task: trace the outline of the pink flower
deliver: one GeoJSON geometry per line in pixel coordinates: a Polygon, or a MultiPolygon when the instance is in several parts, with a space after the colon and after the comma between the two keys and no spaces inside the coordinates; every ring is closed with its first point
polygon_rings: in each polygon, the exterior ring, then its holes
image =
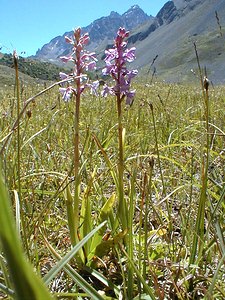
{"type": "Polygon", "coordinates": [[[103,86],[103,89],[101,93],[102,96],[105,97],[107,97],[110,93],[111,95],[114,94],[113,90],[110,86],[109,88],[106,84],[103,86]]]}
{"type": "Polygon", "coordinates": [[[87,33],[82,36],[81,37],[79,41],[81,45],[87,45],[89,41],[89,34],[87,33]]]}
{"type": "Polygon", "coordinates": [[[73,96],[71,95],[77,91],[71,87],[66,87],[68,88],[59,88],[59,90],[62,95],[63,100],[66,102],[68,102],[71,98],[73,96]]]}
{"type": "Polygon", "coordinates": [[[136,90],[133,90],[131,91],[126,94],[127,98],[126,99],[126,104],[130,106],[133,104],[134,99],[136,90]]]}
{"type": "Polygon", "coordinates": [[[86,78],[82,77],[82,79],[79,77],[85,73],[83,72],[94,70],[96,67],[96,62],[97,60],[94,51],[90,53],[84,50],[84,46],[88,44],[89,40],[89,36],[87,32],[83,35],[81,34],[81,30],[82,29],[78,28],[74,30],[73,38],[65,37],[67,43],[71,44],[73,47],[70,56],[61,56],[61,60],[66,63],[70,61],[74,62],[74,66],[72,74],[68,75],[61,72],[59,75],[62,80],[69,78],[68,79],[78,76],[79,79],[74,80],[75,84],[77,85],[76,89],[70,86],[66,88],[60,88],[60,91],[65,101],[69,101],[73,93],[76,95],[80,95],[86,87],[91,87],[91,91],[95,94],[94,90],[89,84],[85,84],[86,78]]]}
{"type": "Polygon", "coordinates": [[[87,71],[94,70],[96,67],[96,62],[94,61],[92,61],[88,63],[87,62],[86,66],[85,66],[87,71]]]}
{"type": "Polygon", "coordinates": [[[98,80],[93,82],[91,83],[93,84],[88,84],[88,85],[90,88],[90,93],[93,95],[98,96],[98,91],[97,93],[99,86],[99,81],[98,80]]]}
{"type": "Polygon", "coordinates": [[[117,38],[125,39],[126,38],[129,36],[129,31],[126,31],[125,28],[122,28],[120,27],[117,33],[117,38]]]}
{"type": "Polygon", "coordinates": [[[133,99],[135,94],[134,90],[130,91],[131,80],[137,75],[138,71],[136,70],[128,70],[126,66],[126,62],[132,62],[135,58],[135,47],[129,48],[131,49],[126,49],[127,43],[125,40],[129,35],[129,32],[124,29],[125,28],[120,28],[117,33],[117,36],[115,40],[114,48],[105,50],[106,57],[105,58],[106,67],[102,70],[103,75],[110,75],[114,79],[115,83],[114,87],[110,87],[104,86],[103,89],[102,95],[106,96],[109,94],[120,95],[120,98],[126,97],[126,104],[130,105],[133,103],[133,99]]]}
{"type": "Polygon", "coordinates": [[[131,62],[135,59],[135,52],[136,48],[135,47],[131,47],[133,48],[127,49],[125,50],[123,56],[126,60],[126,61],[131,62]]]}
{"type": "Polygon", "coordinates": [[[68,56],[63,56],[59,58],[61,59],[61,60],[66,63],[69,61],[73,61],[73,57],[71,56],[66,57],[68,56]]]}
{"type": "Polygon", "coordinates": [[[108,49],[110,50],[105,50],[106,58],[105,57],[105,62],[109,62],[114,59],[115,59],[118,54],[118,53],[117,49],[108,49]]]}
{"type": "Polygon", "coordinates": [[[62,72],[60,72],[59,75],[61,80],[63,80],[69,77],[68,76],[68,75],[62,72]]]}
{"type": "Polygon", "coordinates": [[[74,43],[72,39],[67,36],[65,36],[65,41],[68,43],[73,44],[74,43]]]}

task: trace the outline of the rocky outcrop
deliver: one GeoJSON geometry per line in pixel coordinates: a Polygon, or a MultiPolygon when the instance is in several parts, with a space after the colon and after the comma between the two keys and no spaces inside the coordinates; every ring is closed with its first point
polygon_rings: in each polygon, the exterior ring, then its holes
{"type": "MultiPolygon", "coordinates": [[[[131,30],[142,24],[147,21],[153,19],[153,17],[146,14],[138,5],[134,5],[127,11],[121,15],[119,13],[112,11],[109,16],[103,17],[96,20],[86,27],[82,28],[83,32],[88,32],[90,37],[89,50],[94,51],[102,42],[105,46],[109,43],[112,42],[119,27],[124,27],[128,30],[131,30]]],[[[65,43],[65,36],[68,35],[69,36],[73,34],[72,32],[68,32],[53,39],[36,52],[35,58],[45,60],[55,60],[59,58],[59,56],[66,55],[70,50],[71,46],[65,43]]]]}

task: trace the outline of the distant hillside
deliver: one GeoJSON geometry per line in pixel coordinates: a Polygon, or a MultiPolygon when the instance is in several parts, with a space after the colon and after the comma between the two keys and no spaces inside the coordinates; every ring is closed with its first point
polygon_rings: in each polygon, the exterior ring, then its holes
{"type": "Polygon", "coordinates": [[[159,12],[154,20],[146,22],[142,28],[137,30],[130,36],[129,40],[130,46],[135,46],[137,50],[134,66],[141,70],[147,72],[154,58],[157,56],[154,66],[158,75],[168,81],[182,81],[197,80],[190,69],[196,70],[197,66],[196,57],[193,43],[196,43],[200,61],[202,68],[206,67],[210,79],[215,83],[225,83],[225,0],[174,0],[166,3],[159,12]]]}
{"type": "MultiPolygon", "coordinates": [[[[191,68],[195,70],[197,65],[193,43],[196,43],[202,67],[207,67],[209,78],[215,83],[225,83],[224,68],[225,70],[225,0],[176,0],[169,1],[163,6],[155,17],[148,16],[136,5],[122,15],[112,12],[109,16],[98,19],[82,30],[90,34],[91,41],[88,46],[90,50],[97,53],[99,60],[103,57],[104,51],[109,44],[111,44],[114,37],[119,26],[125,26],[131,33],[128,41],[131,46],[135,46],[137,50],[136,55],[137,58],[133,64],[142,74],[148,73],[150,66],[156,56],[157,58],[152,69],[155,68],[157,75],[168,81],[177,81],[196,80],[191,71],[191,68]]],[[[61,36],[55,37],[38,51],[34,58],[59,63],[61,55],[67,55],[70,50],[70,45],[66,44],[64,40],[65,35],[69,35],[73,32],[68,32],[61,36]]]]}
{"type": "MultiPolygon", "coordinates": [[[[15,70],[12,68],[8,67],[4,65],[0,65],[0,89],[5,89],[6,86],[8,90],[8,86],[14,86],[15,84],[15,70]]],[[[41,83],[43,83],[43,81],[37,78],[29,77],[31,76],[19,72],[20,82],[27,85],[27,84],[31,85],[41,83]]]]}
{"type": "MultiPolygon", "coordinates": [[[[59,78],[59,72],[63,70],[62,67],[58,67],[57,65],[49,63],[50,62],[42,62],[38,60],[33,60],[28,58],[19,57],[18,62],[19,70],[20,72],[30,76],[30,77],[37,78],[44,80],[58,80],[59,78]]],[[[12,55],[10,54],[1,54],[0,57],[0,65],[6,66],[10,68],[14,68],[12,55]]]]}
{"type": "MultiPolygon", "coordinates": [[[[194,74],[197,69],[196,57],[194,47],[194,43],[196,44],[200,61],[202,68],[206,67],[209,79],[216,83],[225,83],[225,0],[174,0],[168,2],[161,8],[156,17],[148,16],[139,6],[135,5],[121,15],[114,11],[108,16],[96,20],[86,27],[82,28],[83,32],[88,32],[90,36],[90,44],[87,46],[90,51],[95,51],[99,60],[98,65],[101,66],[104,52],[107,47],[112,44],[117,31],[120,25],[131,31],[128,39],[129,47],[136,46],[136,60],[132,63],[133,67],[138,69],[140,74],[150,74],[154,71],[157,76],[170,82],[192,81],[196,81],[197,77],[194,74]]],[[[58,74],[66,65],[62,64],[60,56],[68,54],[71,50],[71,46],[65,42],[65,35],[70,36],[74,32],[70,31],[54,38],[37,51],[36,55],[27,59],[19,58],[19,65],[20,71],[35,78],[40,78],[44,80],[53,80],[58,79],[58,74]]],[[[0,64],[7,66],[12,67],[12,58],[6,55],[0,59],[0,64]]]]}

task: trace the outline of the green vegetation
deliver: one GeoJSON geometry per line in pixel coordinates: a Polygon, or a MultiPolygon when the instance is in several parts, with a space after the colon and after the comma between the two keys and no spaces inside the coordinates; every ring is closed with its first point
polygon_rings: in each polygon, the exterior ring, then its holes
{"type": "Polygon", "coordinates": [[[73,172],[73,126],[74,106],[72,102],[64,103],[59,96],[58,88],[54,87],[35,97],[45,86],[28,86],[15,92],[9,88],[1,93],[0,124],[0,146],[3,180],[1,178],[0,275],[0,296],[10,299],[32,299],[23,297],[28,290],[33,299],[48,299],[50,293],[57,299],[225,299],[224,271],[225,247],[224,235],[225,155],[224,149],[225,131],[224,100],[225,88],[214,86],[204,90],[199,86],[158,83],[146,84],[152,80],[150,76],[136,82],[136,100],[131,108],[123,107],[124,169],[123,187],[127,210],[128,229],[121,226],[121,216],[116,215],[118,202],[116,190],[118,146],[117,127],[118,123],[115,98],[101,98],[84,94],[81,102],[80,119],[80,198],[81,202],[79,232],[80,242],[71,249],[67,205],[75,190],[73,172]],[[13,206],[15,225],[8,209],[9,201],[13,206]],[[49,287],[49,293],[42,287],[43,282],[49,287]],[[29,266],[24,260],[23,253],[28,258],[29,266]],[[19,294],[18,281],[23,290],[19,294]],[[7,197],[5,185],[10,193],[7,197]],[[24,250],[21,254],[20,242],[24,250]],[[32,283],[37,279],[37,287],[32,283]]]}
{"type": "MultiPolygon", "coordinates": [[[[58,80],[59,78],[59,73],[60,71],[61,73],[63,68],[51,63],[47,62],[40,62],[42,61],[27,58],[19,57],[18,63],[20,72],[34,78],[38,78],[44,80],[58,80]]],[[[3,65],[11,68],[15,67],[13,65],[12,55],[10,54],[5,54],[0,56],[0,65],[3,65]]]]}

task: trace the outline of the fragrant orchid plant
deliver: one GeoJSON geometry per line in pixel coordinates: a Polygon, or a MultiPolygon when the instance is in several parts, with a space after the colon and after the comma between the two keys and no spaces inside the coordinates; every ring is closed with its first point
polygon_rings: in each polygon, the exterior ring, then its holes
{"type": "Polygon", "coordinates": [[[131,90],[131,80],[137,75],[138,71],[136,70],[129,70],[126,64],[132,62],[135,58],[135,48],[133,47],[127,50],[127,42],[126,40],[130,33],[123,28],[119,28],[117,35],[114,42],[114,47],[105,51],[106,56],[105,59],[106,66],[103,70],[103,75],[110,75],[114,81],[115,85],[110,87],[105,84],[102,93],[103,96],[107,96],[108,94],[115,95],[117,104],[118,124],[118,138],[119,146],[118,169],[118,176],[119,180],[118,189],[118,199],[119,203],[118,214],[124,231],[127,227],[127,206],[126,202],[124,198],[123,177],[124,171],[124,156],[123,152],[124,144],[124,139],[125,131],[122,124],[122,103],[125,98],[125,100],[127,105],[132,105],[134,98],[135,94],[135,90],[131,90]]]}
{"type": "Polygon", "coordinates": [[[74,30],[74,33],[72,38],[66,36],[65,38],[66,42],[72,45],[72,52],[69,56],[65,56],[61,57],[62,61],[66,63],[71,62],[74,64],[73,71],[71,74],[60,73],[61,79],[66,82],[67,86],[60,87],[60,91],[64,100],[66,102],[72,99],[74,100],[74,105],[75,109],[74,116],[74,177],[75,183],[74,192],[74,196],[73,198],[68,187],[66,195],[66,200],[68,219],[71,241],[73,245],[77,244],[79,241],[78,235],[80,208],[79,194],[80,186],[80,176],[79,172],[80,166],[79,141],[79,129],[80,109],[81,95],[86,88],[91,88],[91,91],[99,86],[96,82],[92,85],[87,82],[87,77],[84,72],[95,69],[97,60],[94,53],[90,53],[84,50],[89,41],[89,37],[88,33],[82,35],[80,28],[74,30]]]}

